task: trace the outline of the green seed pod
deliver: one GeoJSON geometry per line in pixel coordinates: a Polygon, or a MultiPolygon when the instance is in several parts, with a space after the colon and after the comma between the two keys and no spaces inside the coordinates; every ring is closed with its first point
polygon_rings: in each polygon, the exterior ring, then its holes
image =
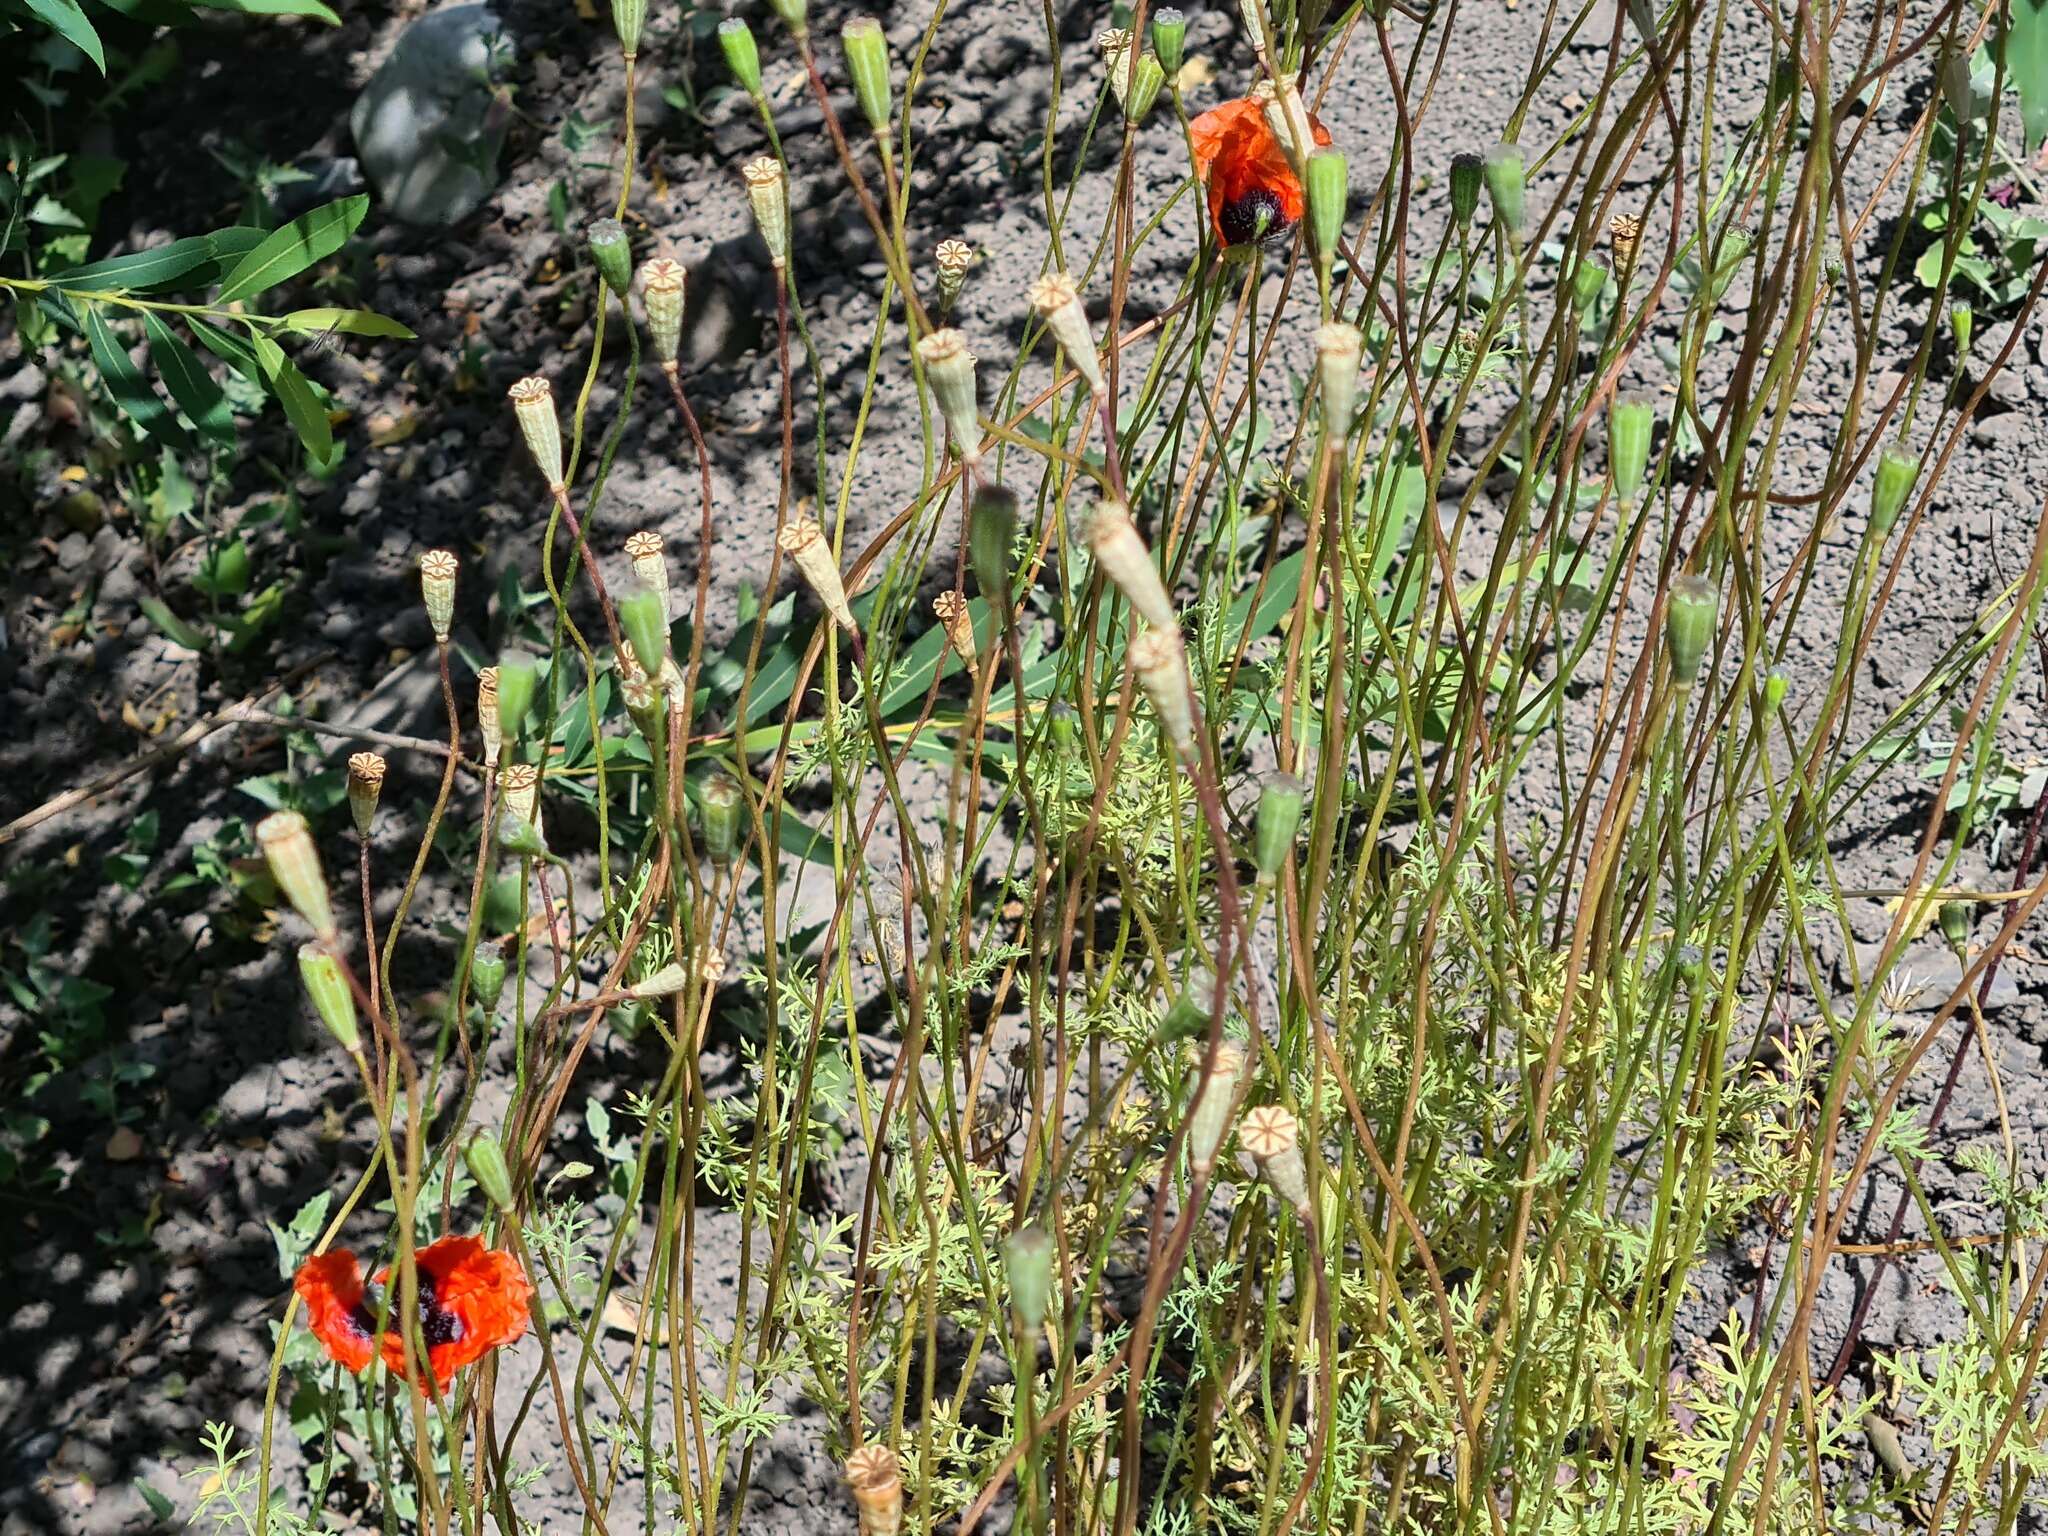
{"type": "Polygon", "coordinates": [[[1609,274],[1607,268],[1601,263],[1589,257],[1582,257],[1575,267],[1573,274],[1573,302],[1575,310],[1582,316],[1591,308],[1603,290],[1609,274]]]}
{"type": "Polygon", "coordinates": [[[375,814],[387,771],[387,762],[380,754],[365,751],[352,754],[347,761],[347,796],[352,816],[359,838],[366,840],[370,837],[375,814]]]}
{"type": "Polygon", "coordinates": [[[306,818],[294,811],[279,811],[261,820],[254,831],[275,884],[302,919],[324,940],[333,940],[337,929],[320,861],[306,818]]]}
{"type": "Polygon", "coordinates": [[[1260,791],[1257,804],[1253,844],[1255,864],[1261,879],[1269,881],[1276,877],[1294,847],[1301,820],[1305,791],[1302,781],[1290,774],[1278,773],[1267,779],[1260,791]]]}
{"type": "Polygon", "coordinates": [[[589,252],[606,286],[623,301],[630,287],[632,272],[630,243],[624,226],[615,218],[601,218],[586,227],[586,241],[589,252]]]}
{"type": "Polygon", "coordinates": [[[1151,53],[1140,55],[1133,69],[1124,103],[1125,116],[1132,122],[1141,122],[1149,114],[1165,82],[1165,69],[1151,53]]]}
{"type": "Polygon", "coordinates": [[[507,975],[507,964],[502,947],[493,941],[478,945],[472,956],[470,968],[470,985],[477,1002],[487,1014],[495,1011],[502,995],[507,975]]]}
{"type": "Polygon", "coordinates": [[[1632,507],[1642,484],[1647,465],[1654,414],[1651,404],[1641,399],[1616,397],[1610,412],[1608,456],[1617,500],[1625,507],[1632,507]]]}
{"type": "Polygon", "coordinates": [[[873,133],[879,137],[887,137],[892,103],[889,63],[886,41],[880,23],[871,17],[861,16],[849,19],[842,26],[842,46],[855,97],[873,133]]]}
{"type": "Polygon", "coordinates": [[[769,0],[769,6],[799,40],[807,34],[807,0],[769,0]]]}
{"type": "Polygon", "coordinates": [[[620,625],[642,670],[651,678],[659,675],[670,653],[660,594],[653,591],[643,590],[618,599],[616,606],[620,625]]]}
{"type": "Polygon", "coordinates": [[[1020,1330],[1034,1334],[1043,1324],[1050,1309],[1056,1253],[1053,1239],[1041,1228],[1034,1225],[1020,1229],[1002,1242],[1001,1251],[1013,1314],[1020,1330]]]}
{"type": "Polygon", "coordinates": [[[706,855],[718,866],[727,866],[732,862],[740,845],[744,803],[740,785],[730,774],[720,769],[708,776],[699,792],[701,821],[706,855]]]}
{"type": "Polygon", "coordinates": [[[1053,705],[1049,713],[1049,739],[1054,752],[1063,758],[1073,758],[1080,753],[1080,739],[1077,713],[1070,704],[1060,702],[1053,705]]]}
{"type": "Polygon", "coordinates": [[[1008,615],[1011,600],[1012,557],[1017,521],[1016,495],[997,483],[976,488],[969,515],[970,559],[982,594],[1002,615],[1008,615]]]}
{"type": "Polygon", "coordinates": [[[1969,905],[1962,901],[1943,902],[1939,910],[1939,919],[1944,937],[1952,949],[1960,955],[1966,950],[1972,926],[1972,916],[1969,905]]]}
{"type": "Polygon", "coordinates": [[[1335,259],[1347,209],[1348,191],[1348,163],[1342,152],[1332,149],[1318,149],[1308,157],[1305,189],[1309,229],[1317,257],[1326,272],[1335,259]]]}
{"type": "Polygon", "coordinates": [[[298,961],[302,982],[319,1018],[336,1041],[352,1054],[360,1054],[358,1018],[352,993],[337,961],[318,944],[305,944],[298,950],[298,961]]]}
{"type": "Polygon", "coordinates": [[[510,649],[500,653],[497,676],[497,690],[499,727],[505,740],[515,742],[520,739],[525,720],[533,705],[537,684],[537,672],[534,658],[523,650],[510,649]]]}
{"type": "Polygon", "coordinates": [[[1723,235],[1715,268],[1711,290],[1713,299],[1718,302],[1742,267],[1754,245],[1754,233],[1748,229],[1739,225],[1728,228],[1723,235]]]}
{"type": "Polygon", "coordinates": [[[1781,667],[1773,667],[1767,673],[1764,680],[1764,702],[1767,713],[1774,716],[1780,711],[1789,690],[1790,675],[1781,667]]]}
{"type": "Polygon", "coordinates": [[[1971,305],[1966,302],[1957,302],[1950,305],[1949,316],[1957,355],[1968,353],[1972,334],[1974,317],[1971,305]]]}
{"type": "Polygon", "coordinates": [[[740,87],[751,96],[758,98],[763,90],[757,44],[744,18],[730,17],[718,24],[717,37],[728,67],[740,87]]]}
{"type": "Polygon", "coordinates": [[[483,907],[483,924],[485,931],[497,934],[510,934],[521,926],[526,917],[526,892],[520,869],[515,865],[501,870],[487,883],[483,907]]]}
{"type": "Polygon", "coordinates": [[[1454,156],[1451,162],[1449,180],[1450,198],[1453,217],[1460,228],[1469,227],[1475,213],[1484,171],[1484,159],[1479,155],[1466,152],[1454,156]]]}
{"type": "Polygon", "coordinates": [[[1178,9],[1169,7],[1153,12],[1151,24],[1151,39],[1154,52],[1166,77],[1177,80],[1184,61],[1186,22],[1185,14],[1178,9]]]}
{"type": "Polygon", "coordinates": [[[643,264],[640,270],[641,293],[648,331],[657,359],[667,371],[673,371],[678,363],[681,324],[683,316],[686,272],[680,263],[670,258],[656,257],[643,264]]]}
{"type": "Polygon", "coordinates": [[[545,857],[549,850],[542,830],[538,822],[512,816],[501,819],[498,834],[498,844],[506,852],[525,857],[545,857]]]}
{"type": "Polygon", "coordinates": [[[1674,676],[1682,686],[1690,686],[1702,659],[1712,645],[1718,617],[1718,591],[1707,577],[1695,574],[1683,577],[1675,584],[1670,597],[1666,619],[1666,638],[1670,649],[1674,676]]]}
{"type": "Polygon", "coordinates": [[[619,40],[623,56],[629,61],[637,56],[645,21],[646,0],[611,0],[611,9],[615,32],[619,40]]]}
{"type": "Polygon", "coordinates": [[[485,1132],[477,1132],[463,1148],[464,1162],[479,1188],[501,1213],[510,1214],[515,1208],[510,1174],[502,1148],[494,1137],[485,1132]]]}
{"type": "Polygon", "coordinates": [[[1518,144],[1503,142],[1492,147],[1484,157],[1484,178],[1497,218],[1509,234],[1519,237],[1523,230],[1526,216],[1525,197],[1525,163],[1522,150],[1518,144]]]}
{"type": "Polygon", "coordinates": [[[1876,467],[1870,505],[1869,525],[1872,536],[1879,539],[1886,537],[1895,523],[1917,478],[1919,459],[1901,444],[1892,444],[1882,450],[1876,467]]]}

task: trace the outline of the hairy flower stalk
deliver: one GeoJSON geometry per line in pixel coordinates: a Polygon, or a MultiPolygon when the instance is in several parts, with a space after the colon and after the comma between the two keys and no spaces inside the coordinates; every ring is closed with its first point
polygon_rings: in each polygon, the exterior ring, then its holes
{"type": "Polygon", "coordinates": [[[937,271],[937,292],[939,313],[943,316],[950,313],[962,290],[966,276],[974,263],[974,250],[965,240],[949,238],[940,242],[934,253],[934,261],[937,271]]]}
{"type": "Polygon", "coordinates": [[[956,590],[939,593],[933,600],[933,608],[936,616],[945,629],[948,642],[965,667],[972,671],[976,664],[976,639],[965,595],[956,590]]]}
{"type": "Polygon", "coordinates": [[[1239,1127],[1239,1142],[1254,1161],[1277,1197],[1305,1221],[1312,1216],[1306,1169],[1297,1118],[1282,1106],[1265,1104],[1246,1113],[1239,1127]]]}
{"type": "Polygon", "coordinates": [[[274,881],[292,907],[322,942],[331,945],[338,931],[318,854],[306,818],[296,811],[278,811],[260,821],[254,832],[274,881]]]}
{"type": "Polygon", "coordinates": [[[1086,541],[1096,564],[1146,624],[1160,630],[1178,630],[1178,615],[1151,554],[1124,504],[1107,500],[1096,506],[1086,525],[1086,541]]]}
{"type": "Polygon", "coordinates": [[[529,452],[553,495],[561,498],[566,492],[562,439],[550,382],[538,375],[520,379],[508,390],[518,425],[529,452]]]}
{"type": "Polygon", "coordinates": [[[979,465],[981,454],[975,379],[975,359],[960,331],[942,328],[922,338],[916,347],[959,459],[970,470],[979,465]]]}
{"type": "Polygon", "coordinates": [[[656,257],[642,264],[639,275],[643,308],[651,344],[664,372],[673,375],[678,369],[681,325],[685,301],[686,273],[681,263],[666,257],[656,257]]]}
{"type": "Polygon", "coordinates": [[[456,586],[460,565],[458,557],[444,548],[425,551],[418,559],[423,603],[436,641],[444,645],[451,635],[456,586]]]}
{"type": "Polygon", "coordinates": [[[386,759],[377,752],[363,751],[351,755],[347,761],[347,797],[353,821],[359,837],[365,840],[369,838],[387,768],[386,759]]]}
{"type": "Polygon", "coordinates": [[[903,1492],[898,1461],[894,1453],[880,1444],[871,1443],[853,1452],[846,1461],[845,1474],[858,1511],[861,1536],[899,1536],[903,1525],[903,1492]]]}
{"type": "Polygon", "coordinates": [[[1107,384],[1090,327],[1075,284],[1067,274],[1060,272],[1038,279],[1029,289],[1029,300],[1059,347],[1088,384],[1092,395],[1099,400],[1107,396],[1107,384]]]}
{"type": "Polygon", "coordinates": [[[488,768],[495,768],[502,749],[503,737],[500,713],[499,674],[497,666],[488,666],[480,670],[477,681],[477,712],[484,764],[488,768]]]}
{"type": "Polygon", "coordinates": [[[789,518],[777,536],[777,542],[783,553],[788,556],[831,617],[851,634],[858,631],[835,556],[817,521],[806,514],[795,514],[789,518]]]}
{"type": "MultiPolygon", "coordinates": [[[[1192,1111],[1188,1127],[1187,1144],[1191,1171],[1205,1180],[1213,1169],[1221,1146],[1229,1128],[1248,1061],[1247,1053],[1232,1041],[1220,1042],[1215,1059],[1207,1075],[1198,1078],[1199,1098],[1191,1098],[1192,1111]]],[[[1199,1072],[1204,1054],[1198,1044],[1195,1049],[1195,1069],[1199,1072]]]]}
{"type": "Polygon", "coordinates": [[[771,156],[761,156],[747,163],[741,170],[754,219],[778,275],[787,268],[790,249],[786,177],[781,164],[771,156]]]}
{"type": "Polygon", "coordinates": [[[1132,640],[1129,652],[1130,665],[1153,708],[1163,737],[1185,763],[1192,765],[1198,760],[1192,692],[1182,643],[1176,630],[1146,629],[1132,640]]]}

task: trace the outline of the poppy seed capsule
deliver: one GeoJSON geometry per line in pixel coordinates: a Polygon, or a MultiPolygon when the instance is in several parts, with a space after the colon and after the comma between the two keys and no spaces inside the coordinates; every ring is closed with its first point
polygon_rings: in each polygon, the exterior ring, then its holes
{"type": "Polygon", "coordinates": [[[464,1161],[477,1185],[500,1212],[509,1214],[515,1209],[510,1174],[501,1145],[489,1133],[480,1131],[469,1140],[463,1151],[464,1161]]]}
{"type": "Polygon", "coordinates": [[[1769,715],[1776,715],[1780,710],[1789,691],[1790,676],[1782,666],[1773,666],[1765,676],[1763,693],[1765,710],[1769,715]]]}
{"type": "Polygon", "coordinates": [[[1255,52],[1263,56],[1271,52],[1270,34],[1267,29],[1262,0],[1239,0],[1239,10],[1247,38],[1255,52]]]}
{"type": "Polygon", "coordinates": [[[982,594],[999,613],[1007,616],[1011,599],[1012,559],[1017,527],[1017,502],[1014,494],[997,483],[977,487],[969,510],[969,558],[982,594]]]}
{"type": "Polygon", "coordinates": [[[1132,640],[1129,651],[1130,665],[1153,708],[1161,734],[1183,761],[1192,765],[1197,757],[1192,693],[1181,640],[1175,631],[1148,628],[1132,640]]]}
{"type": "Polygon", "coordinates": [[[965,278],[974,261],[973,248],[963,240],[950,238],[939,243],[934,254],[938,277],[937,285],[940,311],[949,313],[963,286],[965,278]]]}
{"type": "MultiPolygon", "coordinates": [[[[1220,1042],[1213,1065],[1206,1075],[1198,1075],[1198,1097],[1192,1098],[1187,1137],[1191,1170],[1198,1176],[1206,1178],[1213,1169],[1221,1145],[1228,1130],[1248,1059],[1244,1050],[1231,1041],[1220,1042]]],[[[1200,1074],[1203,1054],[1198,1046],[1195,1057],[1196,1072],[1200,1074]]]]}
{"type": "Polygon", "coordinates": [[[886,40],[879,22],[872,17],[862,16],[849,19],[842,25],[842,47],[856,100],[876,137],[887,137],[890,122],[892,99],[886,40]]]}
{"type": "Polygon", "coordinates": [[[1151,38],[1154,53],[1161,64],[1164,75],[1177,81],[1184,59],[1186,20],[1184,13],[1177,8],[1160,8],[1153,14],[1151,25],[1151,38]]]}
{"type": "Polygon", "coordinates": [[[903,1493],[898,1461],[895,1454],[882,1445],[871,1443],[853,1452],[846,1462],[845,1475],[859,1515],[860,1536],[898,1536],[902,1529],[903,1493]]]}
{"type": "Polygon", "coordinates": [[[1098,504],[1088,519],[1085,535],[1092,557],[1103,574],[1121,593],[1146,625],[1169,631],[1178,628],[1178,615],[1150,552],[1124,504],[1106,500],[1098,504]]]}
{"type": "Polygon", "coordinates": [[[708,775],[699,791],[700,813],[706,856],[716,865],[725,866],[731,863],[739,847],[744,804],[740,785],[729,773],[719,770],[708,775]]]}
{"type": "Polygon", "coordinates": [[[523,439],[552,494],[561,495],[565,487],[561,434],[550,383],[544,376],[530,376],[516,382],[508,392],[523,439]]]}
{"type": "Polygon", "coordinates": [[[1608,233],[1617,271],[1626,274],[1632,269],[1638,249],[1643,221],[1639,215],[1620,213],[1611,217],[1608,224],[1608,233]]]}
{"type": "Polygon", "coordinates": [[[1107,384],[1090,327],[1075,284],[1065,272],[1056,272],[1036,280],[1030,287],[1028,299],[1059,347],[1088,384],[1093,395],[1099,399],[1106,396],[1107,384]]]}
{"type": "Polygon", "coordinates": [[[917,352],[960,460],[970,468],[978,465],[981,457],[975,376],[975,361],[961,332],[948,328],[937,330],[918,341],[917,352]]]}
{"type": "Polygon", "coordinates": [[[278,811],[261,820],[254,831],[274,882],[292,907],[321,940],[332,941],[337,929],[317,851],[305,818],[295,811],[278,811]]]}
{"type": "Polygon", "coordinates": [[[1041,1226],[1029,1225],[1011,1234],[1000,1246],[1013,1315],[1021,1330],[1034,1334],[1043,1324],[1050,1309],[1056,1251],[1052,1237],[1041,1226]]]}
{"type": "Polygon", "coordinates": [[[1575,310],[1582,316],[1588,311],[1604,289],[1608,274],[1605,266],[1589,257],[1582,257],[1573,269],[1573,302],[1575,310]]]}
{"type": "Polygon", "coordinates": [[[1339,443],[1348,435],[1356,409],[1357,388],[1362,356],[1362,335],[1356,327],[1342,322],[1333,322],[1317,328],[1316,337],[1319,388],[1322,396],[1325,426],[1339,443]]]}
{"type": "Polygon", "coordinates": [[[681,264],[671,258],[657,257],[643,263],[640,269],[641,294],[648,332],[657,358],[667,372],[674,372],[678,365],[681,324],[684,306],[686,273],[681,264]]]}
{"type": "Polygon", "coordinates": [[[1239,1129],[1239,1143],[1252,1158],[1278,1198],[1299,1215],[1306,1216],[1311,1212],[1305,1163],[1296,1116],[1279,1105],[1263,1105],[1246,1113],[1239,1129]]]}
{"type": "Polygon", "coordinates": [[[1882,540],[1894,525],[1917,478],[1919,463],[1917,457],[1901,444],[1891,444],[1880,453],[1875,471],[1870,506],[1869,525],[1872,536],[1882,540]]]}
{"type": "Polygon", "coordinates": [[[646,0],[611,0],[611,11],[615,30],[625,59],[631,62],[637,55],[645,21],[646,0]]]}
{"type": "Polygon", "coordinates": [[[1957,355],[1968,353],[1972,334],[1974,317],[1971,305],[1966,302],[1958,302],[1950,306],[1949,317],[1957,355]]]}
{"type": "Polygon", "coordinates": [[[1149,115],[1165,82],[1166,75],[1163,67],[1153,55],[1146,53],[1139,56],[1132,68],[1131,80],[1124,105],[1125,115],[1131,122],[1141,122],[1149,115]]]}
{"type": "Polygon", "coordinates": [[[807,0],[769,0],[769,6],[799,40],[807,34],[807,0]]]}
{"type": "Polygon", "coordinates": [[[1294,77],[1284,76],[1276,80],[1262,80],[1253,89],[1251,98],[1261,103],[1262,114],[1270,133],[1297,174],[1305,173],[1307,156],[1317,147],[1318,141],[1294,77]]]}
{"type": "Polygon", "coordinates": [[[1348,202],[1348,161],[1342,152],[1326,148],[1317,150],[1309,156],[1306,168],[1305,193],[1309,230],[1316,256],[1326,276],[1337,255],[1348,202]]]}
{"type": "Polygon", "coordinates": [[[449,638],[452,626],[456,582],[460,566],[459,558],[446,549],[435,549],[423,553],[418,560],[422,598],[436,642],[445,643],[449,638]]]}
{"type": "Polygon", "coordinates": [[[649,678],[658,677],[669,654],[668,636],[660,595],[652,590],[642,590],[620,598],[615,605],[620,625],[642,673],[649,678]]]}
{"type": "Polygon", "coordinates": [[[516,742],[521,736],[524,723],[533,703],[537,682],[535,662],[529,654],[520,649],[509,649],[500,653],[497,669],[498,716],[504,740],[516,742]]]}
{"type": "Polygon", "coordinates": [[[1484,157],[1484,178],[1497,218],[1509,234],[1519,237],[1523,230],[1526,215],[1525,198],[1525,163],[1522,149],[1516,143],[1502,142],[1492,147],[1484,157]]]}
{"type": "Polygon", "coordinates": [[[1107,29],[1096,34],[1095,43],[1103,57],[1107,82],[1120,108],[1128,114],[1128,96],[1131,79],[1130,60],[1133,38],[1130,31],[1123,29],[1107,29]]]}
{"type": "Polygon", "coordinates": [[[538,821],[527,821],[511,818],[502,821],[498,831],[498,844],[502,851],[521,857],[546,858],[549,852],[545,836],[538,821]]]}
{"type": "Polygon", "coordinates": [[[754,218],[775,269],[779,272],[786,268],[790,254],[786,178],[781,164],[771,156],[761,156],[747,163],[741,171],[754,218]]]}
{"type": "Polygon", "coordinates": [[[1256,810],[1254,837],[1254,863],[1262,880],[1269,881],[1276,877],[1295,845],[1303,809],[1305,789],[1300,779],[1284,772],[1271,775],[1261,787],[1256,810]]]}
{"type": "Polygon", "coordinates": [[[748,95],[758,98],[763,93],[757,44],[746,21],[739,17],[729,17],[718,24],[717,33],[719,43],[729,69],[736,81],[748,95]]]}
{"type": "Polygon", "coordinates": [[[1453,218],[1461,228],[1468,227],[1476,211],[1479,192],[1482,183],[1484,162],[1481,156],[1467,151],[1454,156],[1450,164],[1449,191],[1453,218]]]}
{"type": "Polygon", "coordinates": [[[1647,465],[1654,412],[1649,402],[1639,399],[1617,397],[1610,410],[1608,454],[1616,498],[1624,509],[1632,507],[1641,488],[1647,465]]]}
{"type": "Polygon", "coordinates": [[[649,1001],[675,995],[683,991],[689,980],[689,972],[681,963],[671,962],[658,968],[638,982],[624,989],[624,996],[639,1001],[649,1001]]]}
{"type": "Polygon", "coordinates": [[[484,762],[487,768],[495,767],[503,745],[497,668],[493,666],[480,669],[477,682],[477,712],[484,762]]]}
{"type": "Polygon", "coordinates": [[[976,662],[976,639],[965,596],[956,590],[939,593],[933,600],[933,609],[940,623],[944,626],[949,644],[965,666],[972,671],[976,662]]]}
{"type": "Polygon", "coordinates": [[[830,616],[850,634],[857,630],[835,554],[816,520],[806,514],[797,514],[789,518],[777,536],[778,546],[792,561],[830,616]]]}
{"type": "Polygon", "coordinates": [[[516,763],[507,765],[500,771],[499,784],[503,812],[516,821],[529,824],[537,822],[539,812],[538,801],[539,769],[532,764],[516,763]]]}
{"type": "Polygon", "coordinates": [[[300,947],[297,956],[302,983],[318,1017],[333,1038],[352,1055],[360,1055],[358,1016],[352,992],[338,962],[321,945],[308,943],[300,947]]]}
{"type": "Polygon", "coordinates": [[[632,571],[644,589],[656,594],[661,603],[664,630],[673,622],[671,589],[664,551],[666,543],[658,532],[643,529],[628,536],[624,544],[624,551],[630,561],[632,571]]]}
{"type": "Polygon", "coordinates": [[[1673,586],[1666,617],[1666,633],[1675,677],[1681,686],[1690,686],[1706,653],[1713,641],[1718,615],[1718,593],[1713,583],[1704,576],[1695,574],[1683,577],[1673,586]]]}
{"type": "Polygon", "coordinates": [[[585,229],[586,246],[604,284],[623,301],[630,285],[632,274],[630,244],[625,228],[617,219],[607,217],[593,221],[585,229]]]}
{"type": "Polygon", "coordinates": [[[386,759],[379,754],[366,751],[353,754],[347,759],[347,796],[352,816],[359,838],[368,840],[387,770],[386,759]]]}
{"type": "MultiPolygon", "coordinates": [[[[661,710],[662,693],[649,678],[636,671],[630,676],[622,665],[619,684],[620,696],[634,725],[649,743],[666,740],[661,710]]],[[[622,661],[629,660],[629,656],[621,656],[622,661]]]]}
{"type": "Polygon", "coordinates": [[[508,972],[502,947],[493,941],[479,944],[472,956],[470,967],[470,984],[477,1001],[487,1014],[496,1010],[508,972]]]}

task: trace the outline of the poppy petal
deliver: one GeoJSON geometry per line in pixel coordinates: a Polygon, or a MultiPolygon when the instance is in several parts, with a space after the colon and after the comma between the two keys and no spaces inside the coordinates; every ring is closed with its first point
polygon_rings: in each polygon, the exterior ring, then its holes
{"type": "Polygon", "coordinates": [[[359,1309],[365,1291],[354,1253],[347,1250],[336,1250],[308,1259],[294,1275],[294,1289],[307,1310],[308,1327],[332,1358],[357,1374],[367,1367],[374,1354],[369,1330],[363,1323],[359,1309]]]}
{"type": "MultiPolygon", "coordinates": [[[[450,1236],[416,1252],[421,1292],[422,1337],[437,1387],[445,1388],[457,1371],[525,1333],[533,1288],[511,1253],[488,1249],[474,1236],[450,1236]]],[[[393,1330],[381,1340],[383,1356],[391,1369],[405,1374],[407,1365],[403,1336],[393,1330]]]]}

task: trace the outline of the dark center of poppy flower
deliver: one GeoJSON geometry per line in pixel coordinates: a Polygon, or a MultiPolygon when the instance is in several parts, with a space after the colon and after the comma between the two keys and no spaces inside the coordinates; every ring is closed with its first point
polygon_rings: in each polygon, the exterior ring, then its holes
{"type": "Polygon", "coordinates": [[[1236,199],[1223,203],[1217,220],[1226,243],[1232,245],[1266,242],[1290,233],[1291,226],[1285,216],[1279,195],[1270,188],[1253,188],[1236,199]]]}
{"type": "MultiPolygon", "coordinates": [[[[418,1276],[418,1297],[422,1340],[430,1348],[459,1341],[465,1332],[459,1316],[437,1305],[433,1276],[422,1271],[418,1276]]],[[[372,1283],[348,1316],[349,1327],[358,1337],[367,1339],[375,1335],[378,1310],[385,1305],[381,1288],[372,1283]]]]}

